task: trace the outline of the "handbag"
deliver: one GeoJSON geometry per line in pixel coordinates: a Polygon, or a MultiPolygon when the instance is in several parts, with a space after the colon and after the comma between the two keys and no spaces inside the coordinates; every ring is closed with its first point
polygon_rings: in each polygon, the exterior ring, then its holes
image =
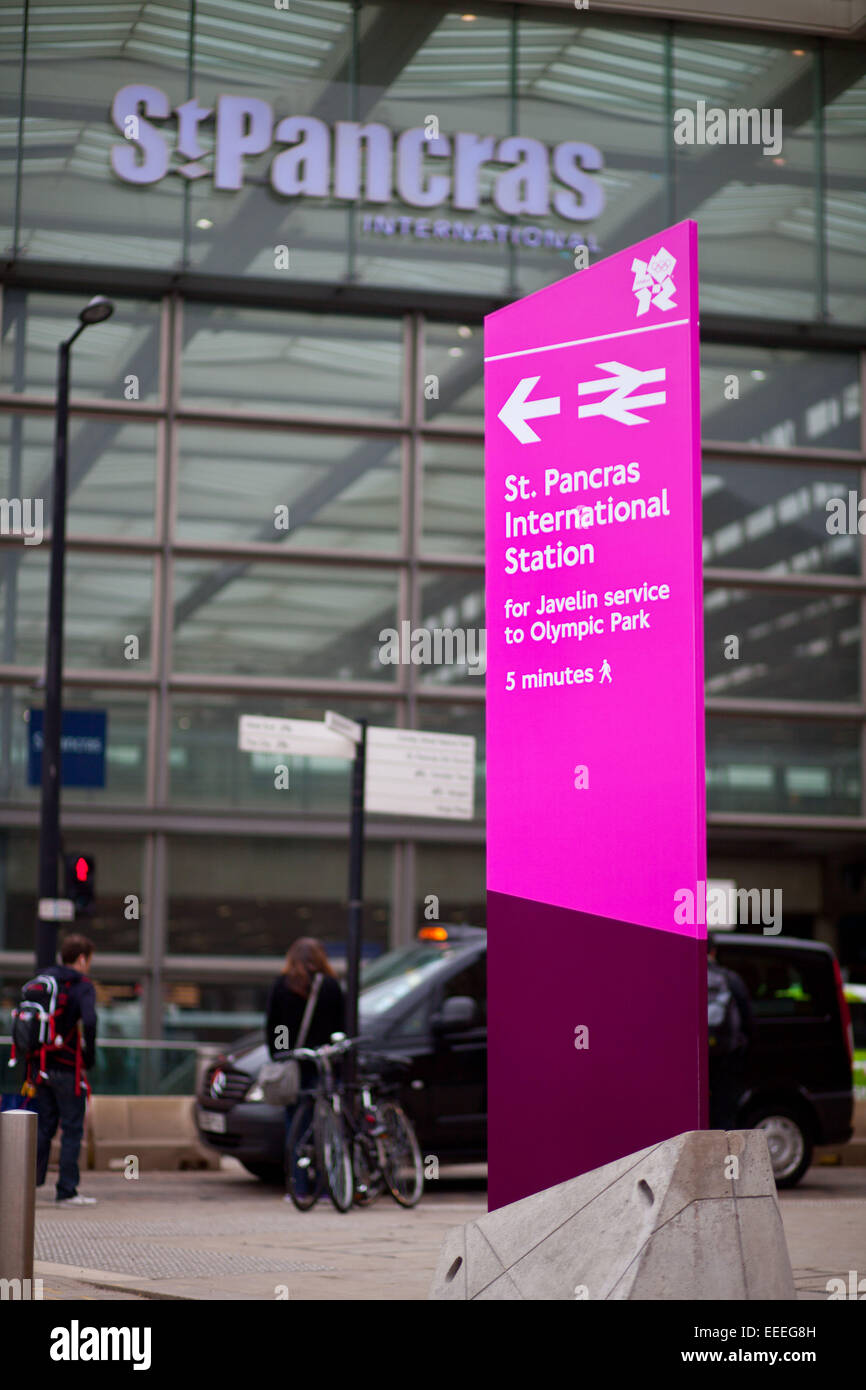
{"type": "MultiPolygon", "coordinates": [[[[301,1077],[300,1064],[297,1059],[290,1058],[282,1061],[269,1061],[263,1065],[258,1074],[257,1080],[262,1090],[265,1102],[277,1106],[290,1106],[296,1104],[299,1098],[301,1077]]],[[[302,1020],[295,1047],[300,1048],[304,1046],[309,1030],[323,978],[322,974],[316,974],[302,1020]]]]}

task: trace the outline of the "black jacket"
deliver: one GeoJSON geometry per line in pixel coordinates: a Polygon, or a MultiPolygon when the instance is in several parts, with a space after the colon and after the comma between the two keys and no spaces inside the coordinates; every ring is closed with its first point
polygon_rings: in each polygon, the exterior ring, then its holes
{"type": "Polygon", "coordinates": [[[74,1032],[80,1023],[83,1035],[82,1044],[82,1063],[86,1071],[94,1066],[97,1018],[95,990],[91,980],[67,965],[56,965],[42,970],[41,974],[50,975],[66,985],[67,999],[62,1010],[58,1009],[56,1020],[57,1035],[69,1040],[66,1046],[56,1049],[52,1048],[48,1056],[50,1066],[75,1067],[76,1053],[74,1032]]]}
{"type": "Polygon", "coordinates": [[[741,1035],[732,1050],[715,1056],[711,1048],[710,1060],[712,1065],[722,1065],[734,1057],[741,1060],[747,1050],[754,1043],[756,1032],[754,1017],[749,994],[746,985],[738,973],[719,964],[717,960],[711,959],[709,963],[723,976],[737,1006],[740,1022],[741,1035]]]}
{"type": "MultiPolygon", "coordinates": [[[[285,1055],[285,1049],[278,1049],[275,1045],[277,1027],[284,1026],[288,1029],[288,1048],[295,1047],[308,1000],[288,988],[285,977],[280,975],[272,986],[267,1006],[266,1039],[272,1059],[278,1060],[285,1055]]],[[[345,1022],[344,999],[342,989],[335,978],[324,975],[304,1045],[313,1048],[329,1043],[332,1033],[344,1031],[345,1022]]]]}
{"type": "Polygon", "coordinates": [[[749,993],[741,977],[733,970],[724,967],[720,967],[727,978],[731,992],[738,1006],[742,1028],[745,1035],[747,1045],[751,1045],[755,1038],[755,1023],[749,993]]]}

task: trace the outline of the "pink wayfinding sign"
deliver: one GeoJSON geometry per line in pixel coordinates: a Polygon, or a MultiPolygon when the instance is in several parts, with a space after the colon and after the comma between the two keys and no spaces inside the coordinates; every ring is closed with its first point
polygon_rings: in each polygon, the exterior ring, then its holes
{"type": "Polygon", "coordinates": [[[488,317],[485,328],[488,918],[490,1203],[501,1205],[706,1122],[706,967],[704,915],[705,827],[697,227],[687,220],[488,317]]]}

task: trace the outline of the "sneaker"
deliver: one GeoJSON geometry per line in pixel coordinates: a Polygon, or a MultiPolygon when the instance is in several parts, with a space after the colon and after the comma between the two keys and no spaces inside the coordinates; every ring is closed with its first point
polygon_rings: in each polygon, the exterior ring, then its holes
{"type": "Polygon", "coordinates": [[[79,1194],[65,1199],[58,1199],[56,1204],[64,1207],[79,1206],[88,1206],[96,1204],[97,1199],[79,1194]]]}

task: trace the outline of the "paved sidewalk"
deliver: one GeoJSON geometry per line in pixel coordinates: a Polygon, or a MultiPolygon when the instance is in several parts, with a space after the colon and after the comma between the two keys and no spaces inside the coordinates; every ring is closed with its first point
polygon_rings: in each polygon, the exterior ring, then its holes
{"type": "Polygon", "coordinates": [[[821,1300],[828,1299],[827,1280],[842,1277],[847,1283],[849,1270],[859,1270],[860,1277],[866,1276],[866,1167],[828,1167],[814,1166],[795,1189],[780,1193],[783,1222],[799,1298],[821,1300]]]}
{"type": "MultiPolygon", "coordinates": [[[[456,1182],[446,1176],[416,1209],[405,1210],[385,1196],[369,1208],[340,1213],[324,1200],[309,1213],[299,1213],[276,1189],[265,1187],[229,1160],[220,1172],[151,1173],[131,1182],[116,1172],[83,1174],[81,1190],[99,1199],[95,1208],[57,1209],[47,1192],[36,1201],[36,1274],[43,1279],[45,1297],[102,1297],[108,1288],[116,1295],[211,1300],[258,1299],[373,1300],[426,1299],[445,1230],[486,1210],[486,1194],[482,1180],[456,1182]]],[[[484,1174],[478,1168],[453,1170],[463,1174],[484,1174]]]]}
{"type": "MultiPolygon", "coordinates": [[[[37,1200],[37,1276],[43,1279],[45,1299],[169,1299],[421,1300],[426,1299],[445,1230],[487,1210],[482,1169],[446,1170],[416,1209],[407,1212],[385,1197],[369,1208],[341,1214],[325,1201],[308,1213],[298,1213],[277,1191],[263,1186],[228,1159],[220,1172],[148,1173],[133,1183],[118,1173],[85,1173],[81,1189],[99,1199],[95,1208],[57,1209],[46,1191],[37,1200]]],[[[850,1269],[866,1273],[866,1169],[815,1167],[796,1190],[780,1194],[784,1224],[800,1299],[827,1299],[827,1279],[847,1276],[850,1269]]]]}

